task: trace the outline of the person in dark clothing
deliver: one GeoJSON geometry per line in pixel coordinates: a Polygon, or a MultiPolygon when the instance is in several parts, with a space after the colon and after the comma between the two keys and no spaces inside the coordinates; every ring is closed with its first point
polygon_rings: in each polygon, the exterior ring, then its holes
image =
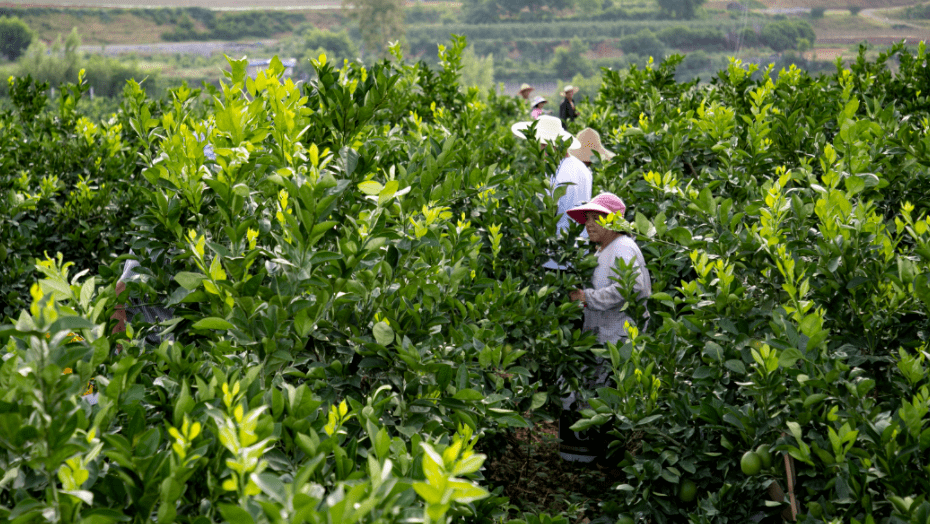
{"type": "Polygon", "coordinates": [[[563,126],[567,126],[570,121],[573,121],[577,118],[578,114],[573,101],[573,95],[578,89],[571,85],[566,85],[563,91],[564,99],[560,106],[559,116],[563,123],[563,126]]]}

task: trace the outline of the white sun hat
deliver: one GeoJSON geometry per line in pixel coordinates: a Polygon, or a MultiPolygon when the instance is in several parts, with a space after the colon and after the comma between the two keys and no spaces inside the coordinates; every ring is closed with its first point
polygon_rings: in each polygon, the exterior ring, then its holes
{"type": "Polygon", "coordinates": [[[531,107],[535,107],[539,104],[544,102],[548,102],[549,101],[545,98],[541,96],[538,96],[533,99],[531,103],[531,107]]]}
{"type": "MultiPolygon", "coordinates": [[[[535,138],[542,143],[548,143],[553,141],[560,137],[566,141],[571,140],[572,144],[569,148],[571,150],[580,148],[581,144],[572,134],[562,128],[562,124],[560,119],[556,117],[548,115],[542,115],[535,121],[536,125],[536,134],[535,138]]],[[[511,126],[512,133],[522,139],[528,138],[524,132],[535,122],[518,122],[511,126]]]]}

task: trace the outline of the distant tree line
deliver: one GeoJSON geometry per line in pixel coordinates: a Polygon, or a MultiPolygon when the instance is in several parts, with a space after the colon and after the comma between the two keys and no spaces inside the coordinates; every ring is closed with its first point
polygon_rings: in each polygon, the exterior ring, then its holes
{"type": "Polygon", "coordinates": [[[9,60],[17,60],[20,56],[29,46],[35,37],[35,34],[29,26],[19,18],[4,16],[0,18],[0,53],[9,60]]]}
{"type": "Polygon", "coordinates": [[[244,37],[265,38],[278,34],[292,31],[299,24],[307,20],[302,14],[279,11],[217,12],[200,8],[185,8],[152,15],[157,17],[166,16],[169,23],[174,23],[174,28],[161,34],[162,39],[169,41],[236,40],[244,37]],[[204,28],[198,29],[198,23],[204,28]]]}

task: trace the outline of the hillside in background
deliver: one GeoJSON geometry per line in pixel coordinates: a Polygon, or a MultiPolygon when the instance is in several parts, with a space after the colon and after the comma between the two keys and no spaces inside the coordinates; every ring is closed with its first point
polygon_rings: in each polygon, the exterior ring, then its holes
{"type": "MultiPolygon", "coordinates": [[[[678,80],[708,79],[732,57],[761,65],[772,63],[779,69],[793,62],[811,72],[830,70],[834,59],[853,57],[862,41],[880,48],[902,40],[912,43],[930,34],[929,4],[913,4],[913,0],[747,0],[742,2],[674,0],[553,0],[538,9],[513,1],[466,0],[462,3],[408,2],[403,8],[400,32],[408,56],[436,64],[436,44],[455,34],[467,36],[469,47],[465,54],[465,82],[485,88],[502,82],[509,94],[525,81],[541,87],[535,94],[555,97],[558,87],[571,82],[590,94],[602,68],[617,70],[676,52],[687,56],[676,72],[678,80]],[[692,6],[682,15],[681,6],[692,6]]],[[[79,8],[52,1],[45,7],[0,6],[0,16],[17,16],[27,23],[47,48],[74,29],[80,37],[79,53],[119,56],[120,69],[148,76],[153,83],[218,81],[223,55],[265,57],[277,54],[298,59],[297,76],[309,74],[309,58],[324,52],[335,60],[362,58],[368,61],[378,55],[363,43],[365,32],[349,12],[330,0],[295,5],[284,0],[245,4],[236,0],[181,7],[175,1],[145,2],[146,8],[97,8],[92,0],[79,8]]],[[[103,74],[112,84],[101,89],[100,72],[89,77],[97,92],[117,90],[116,84],[127,74],[103,74]]],[[[33,72],[35,68],[0,63],[0,73],[33,72]]],[[[54,84],[61,81],[54,77],[43,77],[54,84]]]]}

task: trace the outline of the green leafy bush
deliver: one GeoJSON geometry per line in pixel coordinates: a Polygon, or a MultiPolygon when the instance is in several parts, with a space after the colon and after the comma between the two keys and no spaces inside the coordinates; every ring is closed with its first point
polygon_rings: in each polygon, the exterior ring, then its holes
{"type": "Polygon", "coordinates": [[[791,49],[797,49],[798,43],[801,39],[805,39],[810,45],[816,40],[816,35],[810,23],[805,20],[788,20],[786,19],[773,22],[765,25],[762,29],[760,36],[760,41],[775,51],[780,52],[791,49]]]}
{"type": "Polygon", "coordinates": [[[924,3],[917,5],[908,7],[905,11],[905,14],[908,19],[930,19],[930,3],[924,3]]]}
{"type": "Polygon", "coordinates": [[[20,18],[2,16],[0,19],[0,55],[4,55],[8,60],[16,60],[29,46],[35,37],[34,31],[24,22],[20,18]]]}
{"type": "MultiPolygon", "coordinates": [[[[785,456],[796,463],[799,521],[918,522],[930,512],[924,464],[930,444],[927,347],[930,324],[930,201],[919,197],[930,192],[926,48],[911,53],[901,43],[868,62],[864,48],[849,68],[814,77],[793,66],[778,73],[734,60],[708,84],[675,82],[682,56],[621,71],[606,70],[595,102],[581,106],[581,123],[598,129],[615,158],[595,167],[595,188],[621,194],[631,211],[611,223],[636,235],[653,277],[653,296],[627,304],[634,319],[649,310],[649,323],[631,327],[632,338],[598,348],[592,335],[568,328],[582,312],[565,294],[587,280],[585,250],[554,236],[557,206],[546,179],[566,151],[550,155],[509,132],[522,107],[514,98],[458,87],[464,38],[439,47],[439,69],[395,58],[374,64],[314,62],[314,78],[302,86],[281,77],[281,61],[249,79],[245,60],[230,60],[229,76],[202,107],[199,92],[179,87],[160,102],[129,81],[118,118],[95,129],[74,112],[83,84],[69,86],[56,115],[48,115],[44,84],[14,80],[15,113],[3,114],[2,138],[6,162],[51,158],[44,165],[17,164],[13,192],[45,195],[56,186],[46,174],[73,170],[108,150],[104,171],[132,173],[106,212],[133,247],[94,248],[107,256],[71,266],[63,256],[45,257],[29,226],[57,216],[50,197],[38,199],[33,216],[12,204],[2,217],[4,239],[16,225],[20,276],[34,267],[40,280],[23,282],[7,323],[1,327],[0,516],[6,520],[236,522],[499,522],[513,517],[508,501],[482,477],[482,467],[504,435],[555,414],[566,389],[578,390],[590,404],[576,430],[602,425],[614,439],[608,461],[626,474],[597,513],[607,521],[702,522],[778,519],[788,502],[767,495],[777,482],[786,488],[785,456]],[[110,315],[130,298],[173,307],[174,318],[154,326],[136,317],[118,334],[110,315]],[[577,386],[596,355],[610,361],[611,384],[592,392],[577,386]],[[118,269],[127,258],[138,258],[145,268],[117,295],[118,269]],[[576,264],[562,275],[538,270],[552,252],[576,264]],[[739,469],[742,455],[760,453],[761,471],[749,477],[739,469]],[[99,397],[95,408],[80,400],[91,379],[99,397]],[[166,334],[153,346],[147,334],[166,334]]],[[[519,515],[528,522],[567,522],[566,516],[519,515]]],[[[636,275],[620,266],[617,284],[629,289],[636,275]]]]}
{"type": "Polygon", "coordinates": [[[660,59],[665,55],[665,47],[662,41],[652,32],[647,29],[634,34],[627,35],[619,40],[618,44],[620,48],[625,53],[634,54],[647,57],[651,56],[660,59]]]}
{"type": "Polygon", "coordinates": [[[712,28],[693,28],[683,25],[681,26],[667,27],[658,32],[656,35],[665,45],[677,49],[698,49],[706,51],[723,50],[726,45],[726,39],[724,34],[720,29],[712,28]]]}
{"type": "Polygon", "coordinates": [[[47,97],[48,84],[35,82],[29,77],[12,79],[8,86],[13,108],[0,113],[0,143],[6,153],[0,160],[0,186],[3,196],[3,211],[0,215],[0,231],[5,239],[3,254],[5,270],[0,277],[0,314],[11,317],[27,304],[29,284],[33,279],[34,261],[45,252],[62,253],[84,270],[94,269],[112,254],[124,252],[129,241],[129,221],[134,211],[131,204],[139,199],[139,170],[136,166],[136,153],[141,149],[123,113],[100,120],[92,120],[78,113],[78,106],[89,88],[81,73],[79,83],[66,86],[52,107],[47,97]]]}

